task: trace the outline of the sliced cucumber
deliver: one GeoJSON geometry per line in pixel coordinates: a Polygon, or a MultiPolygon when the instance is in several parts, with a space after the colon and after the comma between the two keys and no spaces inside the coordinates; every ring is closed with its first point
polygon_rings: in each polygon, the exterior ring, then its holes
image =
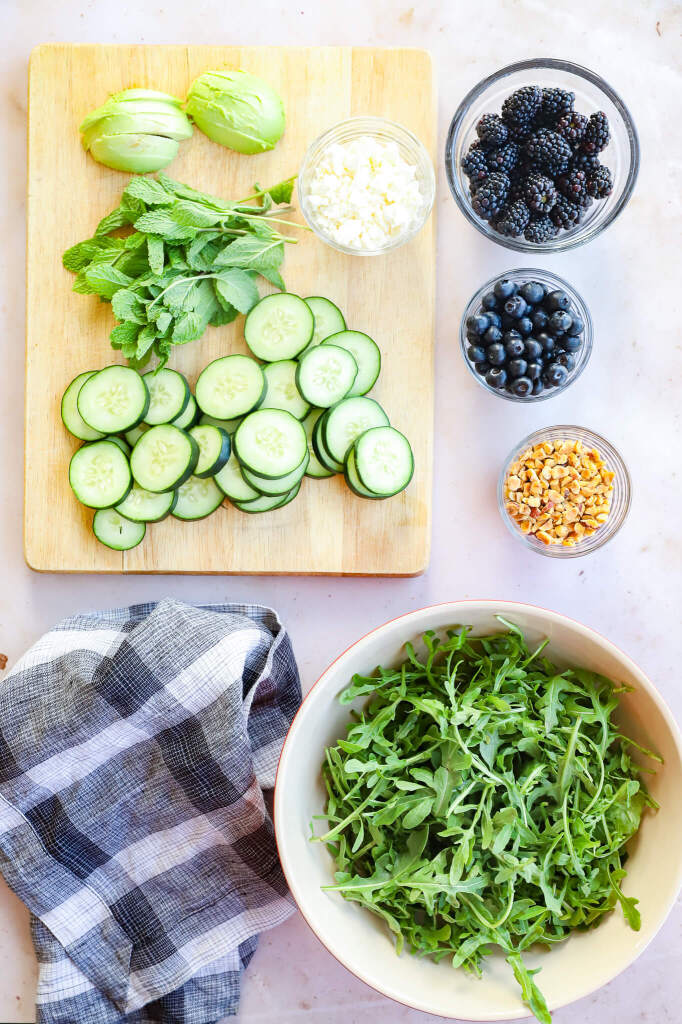
{"type": "Polygon", "coordinates": [[[144,538],[146,531],[146,524],[142,522],[134,522],[124,517],[113,508],[98,509],[93,517],[92,528],[97,539],[106,546],[117,551],[124,551],[136,547],[144,538]]]}
{"type": "Polygon", "coordinates": [[[136,371],[129,367],[118,365],[111,365],[97,372],[84,382],[77,396],[77,408],[82,419],[92,428],[106,434],[122,433],[131,429],[144,419],[149,406],[149,393],[144,380],[136,371]]]}
{"type": "Polygon", "coordinates": [[[132,449],[139,439],[146,431],[150,429],[146,423],[141,423],[130,430],[125,432],[124,435],[126,441],[132,449]]]}
{"type": "Polygon", "coordinates": [[[324,422],[320,428],[325,451],[339,463],[344,463],[348,452],[357,438],[370,428],[389,425],[388,417],[379,404],[372,399],[364,397],[346,398],[330,409],[324,418],[324,422]]]}
{"type": "Polygon", "coordinates": [[[389,497],[405,489],[411,480],[414,470],[414,458],[409,442],[402,433],[389,426],[384,426],[369,429],[354,443],[355,465],[360,483],[369,491],[380,497],[389,497]]]}
{"type": "Polygon", "coordinates": [[[375,342],[366,334],[356,331],[343,330],[339,333],[324,339],[324,345],[330,344],[345,349],[353,355],[358,367],[356,378],[347,397],[355,397],[365,395],[375,384],[381,370],[381,353],[375,342]]]}
{"type": "Polygon", "coordinates": [[[198,461],[199,449],[197,442],[190,435],[170,424],[165,424],[150,428],[139,440],[133,450],[131,457],[131,468],[134,479],[141,487],[154,493],[169,491],[178,487],[191,476],[198,461]]]}
{"type": "Polygon", "coordinates": [[[264,367],[264,373],[266,381],[266,393],[260,408],[279,409],[289,412],[297,419],[302,420],[310,410],[310,404],[301,396],[296,383],[296,375],[298,364],[295,360],[283,360],[269,364],[264,367]]]}
{"type": "Polygon", "coordinates": [[[132,485],[131,471],[128,459],[117,445],[107,439],[86,444],[75,452],[71,459],[69,469],[69,482],[76,496],[81,503],[92,508],[108,508],[119,504],[126,496],[132,485]]]}
{"type": "Polygon", "coordinates": [[[222,428],[231,437],[235,432],[241,422],[243,417],[239,417],[232,419],[220,419],[202,414],[199,420],[199,425],[212,425],[222,428]]]}
{"type": "Polygon", "coordinates": [[[268,512],[283,507],[288,504],[296,498],[299,492],[301,484],[300,482],[285,495],[274,496],[262,495],[258,498],[247,502],[232,502],[241,511],[251,514],[268,512]]]}
{"type": "Polygon", "coordinates": [[[194,472],[195,476],[201,478],[213,476],[220,471],[229,459],[231,448],[230,438],[227,432],[221,428],[207,424],[192,427],[188,432],[195,440],[199,446],[199,457],[194,472]]]}
{"type": "Polygon", "coordinates": [[[245,481],[237,456],[232,452],[225,466],[215,476],[215,481],[225,495],[233,502],[255,500],[261,493],[245,481]]]}
{"type": "Polygon", "coordinates": [[[306,350],[318,345],[325,339],[331,335],[346,330],[346,322],[339,308],[327,298],[319,296],[310,296],[304,300],[311,310],[314,318],[314,326],[313,335],[306,350]]]}
{"type": "Polygon", "coordinates": [[[135,483],[124,500],[116,506],[116,511],[122,516],[134,522],[158,522],[166,518],[174,508],[177,500],[177,491],[155,493],[145,490],[135,483]]]}
{"type": "Polygon", "coordinates": [[[105,434],[90,427],[83,419],[78,410],[77,403],[78,395],[84,383],[97,372],[93,370],[81,373],[71,381],[63,395],[61,403],[61,418],[67,430],[74,436],[81,440],[90,441],[101,439],[105,434]]]}
{"type": "Polygon", "coordinates": [[[299,362],[296,379],[297,386],[303,398],[316,407],[328,408],[348,395],[352,388],[357,374],[357,364],[352,354],[343,348],[326,343],[308,351],[299,362]]]}
{"type": "Polygon", "coordinates": [[[188,404],[190,396],[189,386],[183,375],[172,369],[165,367],[155,371],[150,371],[143,376],[150,395],[150,403],[144,421],[151,426],[173,422],[182,415],[188,404]]]}
{"type": "Polygon", "coordinates": [[[319,479],[327,478],[333,476],[334,472],[328,469],[319,461],[312,444],[312,436],[313,430],[318,419],[324,414],[325,410],[319,409],[312,409],[308,416],[304,419],[302,424],[306,433],[308,444],[308,450],[310,457],[306,472],[309,477],[319,479]]]}
{"type": "Polygon", "coordinates": [[[104,439],[117,445],[124,454],[129,458],[131,451],[131,447],[129,443],[125,440],[115,435],[109,435],[104,439]]]}
{"type": "Polygon", "coordinates": [[[204,518],[213,513],[224,501],[224,494],[212,478],[200,478],[193,475],[178,488],[177,502],[172,512],[173,517],[184,520],[196,520],[204,518]]]}
{"type": "Polygon", "coordinates": [[[291,472],[300,466],[307,452],[306,434],[300,422],[289,413],[281,410],[267,409],[254,412],[245,418],[240,425],[234,437],[234,446],[239,461],[253,472],[269,478],[279,478],[291,472]]]}
{"type": "Polygon", "coordinates": [[[245,340],[252,352],[261,360],[268,362],[292,359],[305,349],[314,334],[314,319],[312,311],[303,299],[290,293],[284,292],[266,296],[255,305],[247,315],[244,327],[245,340]]]}
{"type": "Polygon", "coordinates": [[[313,427],[312,436],[311,440],[314,452],[319,462],[326,470],[332,474],[342,473],[344,469],[343,463],[334,460],[326,449],[324,442],[322,430],[324,421],[324,416],[322,416],[313,427]]]}
{"type": "Polygon", "coordinates": [[[252,472],[245,467],[242,470],[244,479],[261,493],[267,495],[285,495],[297,484],[301,481],[306,471],[310,457],[307,452],[305,457],[300,467],[283,477],[275,479],[266,478],[252,472]]]}
{"type": "Polygon", "coordinates": [[[265,393],[265,379],[261,367],[250,357],[236,354],[219,358],[210,363],[202,372],[197,381],[195,392],[196,401],[202,412],[218,419],[232,419],[246,414],[259,405],[265,393]]]}
{"type": "Polygon", "coordinates": [[[188,430],[196,421],[198,413],[198,409],[194,395],[190,393],[188,402],[183,412],[172,421],[172,425],[184,430],[188,430]]]}
{"type": "Polygon", "coordinates": [[[359,479],[355,463],[355,452],[352,448],[346,460],[344,473],[347,485],[351,491],[359,497],[376,500],[381,500],[381,496],[374,493],[365,488],[359,479]]]}

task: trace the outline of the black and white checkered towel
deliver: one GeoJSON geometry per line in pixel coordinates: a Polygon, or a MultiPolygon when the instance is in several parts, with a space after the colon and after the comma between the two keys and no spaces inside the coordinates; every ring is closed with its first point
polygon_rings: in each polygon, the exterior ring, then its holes
{"type": "Polygon", "coordinates": [[[262,791],[271,789],[283,738],[301,699],[298,673],[287,634],[273,611],[252,605],[189,606],[171,599],[159,603],[71,617],[43,637],[20,661],[0,687],[0,871],[32,913],[32,930],[39,963],[38,1020],[47,1024],[208,1024],[237,1011],[241,972],[255,951],[258,933],[283,921],[293,912],[276,852],[272,825],[262,791]]]}

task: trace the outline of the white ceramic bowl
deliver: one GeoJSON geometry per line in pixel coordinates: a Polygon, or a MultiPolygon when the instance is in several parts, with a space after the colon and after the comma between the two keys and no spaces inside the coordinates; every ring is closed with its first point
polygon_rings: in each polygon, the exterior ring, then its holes
{"type": "Polygon", "coordinates": [[[475,1021],[498,1021],[530,1016],[503,956],[494,954],[486,962],[483,979],[478,981],[460,970],[404,954],[399,959],[383,923],[362,908],[320,888],[332,880],[333,861],[323,844],[309,842],[311,817],[324,811],[324,794],[320,774],[324,748],[344,734],[351,707],[339,705],[336,698],[355,672],[367,674],[379,664],[397,664],[403,659],[402,646],[406,640],[417,640],[426,629],[441,629],[457,624],[470,624],[478,634],[504,628],[494,619],[497,612],[521,627],[531,645],[549,636],[548,654],[557,661],[583,666],[635,687],[634,692],[621,696],[620,724],[628,735],[664,756],[665,764],[647,784],[661,808],[657,815],[646,813],[640,832],[630,846],[624,892],[639,899],[642,929],[636,934],[626,924],[619,910],[609,915],[597,929],[575,935],[551,951],[523,955],[529,966],[543,968],[538,980],[551,1010],[586,996],[615,977],[644,950],[665,921],[682,883],[682,737],[666,704],[637,665],[605,638],[583,625],[553,612],[527,605],[498,601],[464,601],[438,605],[413,612],[379,627],[353,645],[328,668],[306,698],[291,727],[279,763],[275,796],[275,826],[280,858],[293,895],[305,919],[327,949],[356,976],[380,992],[408,1006],[448,1018],[475,1021]]]}

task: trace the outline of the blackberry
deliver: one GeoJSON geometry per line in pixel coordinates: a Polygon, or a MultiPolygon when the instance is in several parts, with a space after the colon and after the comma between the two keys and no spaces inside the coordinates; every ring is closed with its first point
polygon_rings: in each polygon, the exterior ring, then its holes
{"type": "Polygon", "coordinates": [[[572,111],[575,98],[575,93],[554,87],[542,88],[542,94],[540,107],[537,117],[538,122],[548,126],[554,125],[564,116],[572,111]]]}
{"type": "Polygon", "coordinates": [[[560,193],[570,200],[580,205],[587,195],[587,176],[584,171],[573,169],[566,174],[561,176],[556,179],[557,188],[560,193]]]}
{"type": "Polygon", "coordinates": [[[529,209],[537,213],[545,213],[551,210],[557,199],[557,191],[551,178],[538,174],[533,174],[527,177],[524,192],[525,201],[529,209]]]}
{"type": "Polygon", "coordinates": [[[556,130],[574,149],[583,140],[588,123],[588,118],[576,111],[572,111],[565,115],[557,122],[556,130]]]}
{"type": "Polygon", "coordinates": [[[498,219],[495,226],[498,231],[503,235],[513,237],[521,235],[529,223],[530,215],[528,208],[522,200],[518,199],[504,207],[501,215],[498,219]]]}
{"type": "Polygon", "coordinates": [[[541,128],[532,135],[525,144],[524,151],[528,159],[539,169],[547,172],[553,176],[563,173],[567,169],[572,153],[571,148],[567,141],[555,132],[545,128],[541,128]]]}
{"type": "Polygon", "coordinates": [[[546,242],[557,234],[558,229],[547,214],[534,220],[531,220],[525,229],[524,236],[527,241],[538,244],[546,242]]]}
{"type": "Polygon", "coordinates": [[[573,156],[570,163],[570,168],[584,171],[588,174],[597,169],[600,165],[599,161],[597,156],[578,151],[573,156]]]}
{"type": "Polygon", "coordinates": [[[524,143],[528,139],[532,132],[534,127],[533,122],[529,121],[519,125],[508,125],[508,139],[520,145],[524,143]]]}
{"type": "Polygon", "coordinates": [[[522,128],[532,123],[542,103],[542,90],[537,86],[530,85],[517,90],[505,99],[502,108],[502,118],[508,127],[522,128]]]}
{"type": "Polygon", "coordinates": [[[508,135],[508,130],[506,125],[498,115],[489,113],[483,115],[478,122],[476,126],[476,131],[482,146],[487,149],[500,147],[507,141],[508,135]]]}
{"type": "Polygon", "coordinates": [[[555,204],[550,211],[550,216],[555,226],[559,229],[569,229],[580,221],[582,214],[581,207],[563,195],[559,195],[555,204]]]}
{"type": "Polygon", "coordinates": [[[607,116],[604,112],[600,111],[591,115],[582,141],[582,148],[585,153],[592,155],[599,153],[607,146],[610,140],[610,130],[607,116]]]}
{"type": "Polygon", "coordinates": [[[514,143],[508,142],[498,148],[494,149],[488,153],[486,159],[487,165],[490,171],[499,171],[510,172],[515,166],[518,159],[519,147],[514,143]]]}
{"type": "Polygon", "coordinates": [[[510,188],[508,194],[507,201],[510,204],[519,200],[523,200],[526,177],[525,175],[519,175],[518,166],[512,172],[510,188]]]}
{"type": "Polygon", "coordinates": [[[489,173],[486,162],[485,154],[479,142],[474,142],[462,160],[462,169],[465,175],[469,178],[472,188],[476,187],[486,179],[489,173]]]}
{"type": "Polygon", "coordinates": [[[605,166],[600,166],[588,176],[587,183],[587,191],[590,196],[596,199],[603,199],[610,195],[613,189],[613,177],[611,171],[605,166]]]}
{"type": "Polygon", "coordinates": [[[479,186],[472,199],[472,206],[476,214],[485,220],[489,220],[495,217],[502,208],[505,202],[509,188],[509,179],[507,175],[501,172],[492,172],[484,183],[479,186]]]}

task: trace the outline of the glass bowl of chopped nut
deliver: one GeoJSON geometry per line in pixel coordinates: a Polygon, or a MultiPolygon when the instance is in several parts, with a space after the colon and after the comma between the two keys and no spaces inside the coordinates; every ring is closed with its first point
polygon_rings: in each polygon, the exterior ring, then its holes
{"type": "Polygon", "coordinates": [[[510,532],[534,551],[552,557],[575,557],[591,553],[611,539],[625,522],[631,504],[631,481],[626,465],[617,450],[603,437],[587,428],[571,425],[559,425],[540,429],[527,436],[514,449],[504,464],[498,483],[498,503],[501,515],[510,532]]]}
{"type": "Polygon", "coordinates": [[[433,163],[425,147],[415,135],[402,125],[380,117],[362,116],[342,121],[316,138],[308,148],[299,171],[297,185],[299,204],[308,225],[319,238],[332,247],[347,254],[362,255],[379,255],[397,248],[412,239],[423,227],[431,211],[435,196],[435,177],[433,163]]]}

